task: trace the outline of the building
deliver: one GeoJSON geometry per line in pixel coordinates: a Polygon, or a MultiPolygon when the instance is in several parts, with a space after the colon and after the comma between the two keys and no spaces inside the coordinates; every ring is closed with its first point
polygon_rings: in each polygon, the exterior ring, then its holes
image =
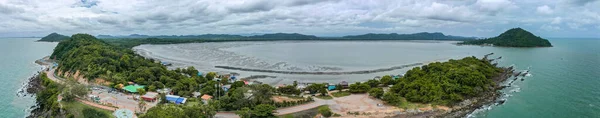
{"type": "Polygon", "coordinates": [[[144,86],[142,85],[128,85],[123,88],[123,89],[128,92],[131,93],[137,93],[138,92],[137,89],[142,88],[140,89],[144,89],[144,86]]]}
{"type": "Polygon", "coordinates": [[[179,104],[184,104],[186,102],[187,98],[182,97],[174,95],[166,95],[166,100],[172,103],[179,104]]]}
{"type": "Polygon", "coordinates": [[[192,94],[194,98],[198,98],[198,96],[203,95],[199,92],[193,92],[192,94]]]}
{"type": "Polygon", "coordinates": [[[348,84],[349,86],[348,82],[344,81],[343,81],[339,83],[343,88],[348,88],[348,84]]]}
{"type": "Polygon", "coordinates": [[[329,85],[327,89],[330,91],[335,90],[336,89],[336,85],[329,85]]]}
{"type": "Polygon", "coordinates": [[[297,89],[302,90],[306,88],[306,85],[304,84],[298,84],[296,87],[297,89]]]}
{"type": "Polygon", "coordinates": [[[204,94],[201,98],[203,103],[206,104],[208,104],[208,101],[212,99],[214,97],[207,94],[204,94]]]}
{"type": "Polygon", "coordinates": [[[231,85],[223,85],[222,88],[225,92],[229,92],[228,91],[231,87],[231,85]]]}
{"type": "Polygon", "coordinates": [[[158,99],[158,93],[154,92],[147,92],[146,94],[141,97],[143,99],[147,101],[153,102],[156,101],[157,97],[158,99]]]}

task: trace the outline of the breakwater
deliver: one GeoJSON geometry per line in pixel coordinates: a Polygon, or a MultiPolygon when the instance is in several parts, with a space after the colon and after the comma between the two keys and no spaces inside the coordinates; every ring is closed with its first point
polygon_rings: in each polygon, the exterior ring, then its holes
{"type": "Polygon", "coordinates": [[[424,64],[422,63],[412,63],[414,64],[409,64],[397,66],[390,67],[388,68],[384,68],[369,70],[350,71],[340,72],[329,72],[317,71],[313,72],[309,71],[293,71],[275,70],[257,69],[245,68],[241,67],[221,66],[215,66],[215,68],[219,68],[233,70],[247,71],[256,72],[275,73],[286,74],[297,74],[316,75],[336,75],[355,74],[365,74],[381,72],[390,71],[398,69],[402,69],[408,67],[419,66],[424,64]]]}

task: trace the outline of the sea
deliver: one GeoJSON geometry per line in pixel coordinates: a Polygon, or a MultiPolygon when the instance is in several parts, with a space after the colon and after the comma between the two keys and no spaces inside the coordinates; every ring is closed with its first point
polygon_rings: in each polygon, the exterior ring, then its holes
{"type": "MultiPolygon", "coordinates": [[[[555,47],[543,48],[515,48],[471,46],[456,46],[456,42],[440,41],[291,41],[245,42],[198,43],[161,45],[145,45],[134,47],[135,52],[143,56],[174,64],[170,68],[193,66],[203,72],[215,71],[220,72],[238,72],[242,78],[254,75],[273,75],[273,78],[263,78],[258,80],[274,85],[291,83],[292,81],[307,82],[328,82],[332,83],[343,81],[354,82],[365,81],[377,76],[390,75],[400,75],[412,67],[382,72],[363,74],[335,75],[301,75],[258,72],[248,72],[216,68],[213,66],[229,66],[258,69],[286,71],[333,72],[371,70],[416,63],[426,63],[472,56],[481,57],[486,54],[495,53],[491,57],[503,57],[497,61],[500,66],[513,66],[519,71],[529,71],[528,76],[518,80],[510,87],[502,91],[506,94],[501,98],[507,101],[503,104],[485,106],[467,117],[512,118],[549,117],[600,117],[600,45],[600,39],[553,38],[549,40],[555,47]]],[[[34,104],[34,99],[30,97],[18,97],[17,93],[29,77],[41,69],[34,61],[50,54],[56,43],[35,42],[36,39],[26,38],[1,38],[0,43],[1,52],[0,63],[0,76],[2,88],[0,107],[0,117],[25,117],[28,113],[29,107],[34,104]]]]}
{"type": "Polygon", "coordinates": [[[25,96],[19,95],[19,91],[23,88],[28,79],[42,69],[42,67],[33,62],[51,54],[57,43],[41,42],[34,42],[40,38],[0,38],[0,104],[0,118],[20,118],[28,116],[30,113],[31,107],[35,105],[35,97],[30,95],[25,96]]]}

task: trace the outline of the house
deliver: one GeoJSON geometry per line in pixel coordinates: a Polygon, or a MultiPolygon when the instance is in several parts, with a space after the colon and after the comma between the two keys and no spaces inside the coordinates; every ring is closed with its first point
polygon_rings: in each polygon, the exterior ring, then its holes
{"type": "Polygon", "coordinates": [[[349,86],[348,82],[344,81],[343,81],[339,83],[343,88],[348,88],[348,84],[349,86]]]}
{"type": "Polygon", "coordinates": [[[156,101],[157,97],[158,97],[158,93],[154,92],[147,92],[146,94],[141,97],[143,99],[147,101],[153,102],[156,101]]]}
{"type": "Polygon", "coordinates": [[[201,96],[201,98],[204,104],[208,104],[208,101],[212,99],[214,97],[207,94],[203,94],[205,95],[201,96]]]}
{"type": "Polygon", "coordinates": [[[160,63],[164,66],[171,66],[173,64],[166,62],[162,62],[160,63]]]}
{"type": "Polygon", "coordinates": [[[196,98],[201,95],[203,95],[199,92],[194,92],[192,93],[194,98],[196,98]]]}
{"type": "Polygon", "coordinates": [[[223,85],[222,88],[226,93],[231,87],[231,85],[223,85]]]}
{"type": "Polygon", "coordinates": [[[306,85],[304,84],[298,84],[296,87],[297,89],[302,90],[306,88],[306,85]]]}
{"type": "Polygon", "coordinates": [[[187,98],[182,97],[174,95],[166,95],[166,100],[172,103],[179,104],[184,104],[186,102],[187,98]]]}
{"type": "Polygon", "coordinates": [[[171,92],[171,89],[169,88],[164,88],[162,89],[155,90],[159,93],[168,94],[172,93],[171,92]]]}

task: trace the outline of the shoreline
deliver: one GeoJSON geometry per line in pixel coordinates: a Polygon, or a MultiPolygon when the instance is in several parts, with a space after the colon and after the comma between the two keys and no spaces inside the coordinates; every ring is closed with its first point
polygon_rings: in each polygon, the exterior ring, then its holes
{"type": "Polygon", "coordinates": [[[337,75],[356,74],[367,74],[381,72],[390,71],[410,67],[422,65],[425,63],[414,63],[412,64],[403,65],[399,66],[395,66],[387,68],[383,68],[370,70],[352,71],[336,72],[329,72],[317,71],[313,72],[309,71],[291,71],[275,70],[257,69],[245,68],[241,67],[221,66],[215,66],[215,68],[218,68],[232,70],[246,71],[255,72],[274,73],[285,74],[291,74],[310,75],[337,75]]]}
{"type": "MultiPolygon", "coordinates": [[[[481,108],[487,105],[493,105],[494,103],[498,103],[502,104],[504,101],[497,101],[502,95],[501,90],[510,86],[502,86],[508,79],[514,76],[515,78],[521,74],[514,74],[515,69],[511,66],[512,67],[498,67],[503,69],[505,71],[497,76],[498,77],[491,78],[495,83],[496,85],[492,87],[493,91],[491,91],[484,93],[480,96],[465,100],[459,103],[460,105],[455,106],[449,111],[435,110],[427,111],[409,112],[405,112],[401,114],[396,115],[393,117],[464,117],[472,113],[476,110],[481,108]]],[[[41,85],[41,81],[40,72],[31,77],[28,81],[26,86],[27,94],[31,94],[33,95],[44,88],[41,85]]],[[[39,103],[36,99],[36,105],[32,106],[28,117],[38,117],[48,113],[50,111],[45,111],[39,107],[39,103]]],[[[422,63],[415,63],[417,64],[412,64],[400,66],[394,66],[396,67],[400,67],[402,68],[416,66],[424,64],[422,63]]],[[[343,72],[331,72],[333,73],[316,72],[316,74],[338,74],[343,72]]],[[[50,64],[47,63],[37,63],[42,66],[46,66],[50,64]]],[[[44,58],[39,60],[36,60],[36,62],[46,62],[44,58]]],[[[349,72],[347,73],[366,72],[364,71],[356,71],[354,72],[349,72]]],[[[487,59],[487,55],[482,59],[487,59]]],[[[301,73],[306,73],[304,72],[298,72],[301,73]]],[[[391,69],[395,67],[389,68],[391,69]]]]}

